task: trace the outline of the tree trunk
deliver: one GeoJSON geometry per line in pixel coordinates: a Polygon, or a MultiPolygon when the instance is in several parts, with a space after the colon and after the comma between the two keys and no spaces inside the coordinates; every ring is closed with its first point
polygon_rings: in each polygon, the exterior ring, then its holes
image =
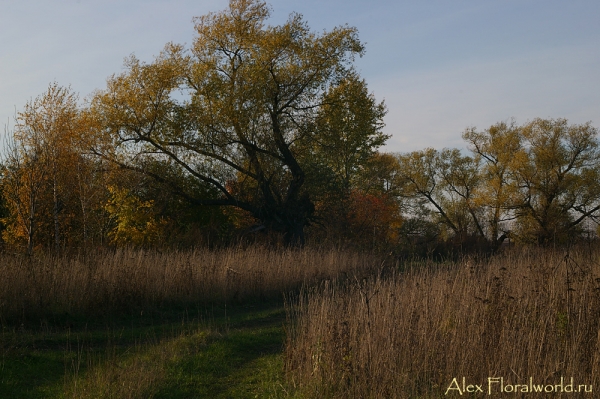
{"type": "Polygon", "coordinates": [[[304,229],[305,223],[292,223],[288,225],[286,230],[284,234],[284,242],[287,247],[303,247],[305,244],[305,240],[304,229]]]}
{"type": "Polygon", "coordinates": [[[60,208],[59,210],[58,195],[58,190],[56,178],[56,173],[53,179],[53,211],[54,233],[54,240],[55,250],[58,255],[60,248],[60,239],[59,232],[60,234],[59,223],[59,215],[60,208]]]}
{"type": "Polygon", "coordinates": [[[285,228],[284,239],[286,246],[295,247],[300,247],[304,246],[305,242],[304,228],[309,222],[315,210],[314,205],[307,194],[305,193],[295,200],[287,203],[287,214],[285,220],[285,228]]]}
{"type": "Polygon", "coordinates": [[[28,255],[32,255],[33,251],[34,243],[35,223],[36,221],[35,217],[36,209],[36,204],[35,200],[32,194],[32,198],[30,198],[30,202],[29,215],[27,226],[28,239],[27,252],[28,255]]]}

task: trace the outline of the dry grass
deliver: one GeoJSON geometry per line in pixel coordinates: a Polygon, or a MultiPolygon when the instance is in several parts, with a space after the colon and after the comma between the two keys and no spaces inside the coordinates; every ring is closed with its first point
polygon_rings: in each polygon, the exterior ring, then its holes
{"type": "MultiPolygon", "coordinates": [[[[287,309],[290,318],[286,352],[286,367],[289,381],[304,397],[333,398],[418,398],[460,397],[457,386],[462,389],[462,377],[467,384],[480,385],[486,397],[490,389],[488,378],[502,377],[506,390],[517,390],[504,395],[515,398],[541,395],[527,392],[531,378],[534,384],[560,384],[563,376],[563,388],[554,386],[551,397],[593,397],[590,393],[565,393],[572,378],[577,390],[582,383],[600,390],[599,322],[600,318],[600,257],[598,253],[523,251],[505,254],[487,261],[465,260],[456,264],[423,264],[385,278],[325,282],[314,288],[305,290],[287,309]],[[458,385],[451,385],[455,377],[458,385]]],[[[491,383],[491,397],[503,397],[499,383],[491,383]]]]}
{"type": "Polygon", "coordinates": [[[102,251],[83,257],[57,257],[38,255],[31,258],[0,253],[0,323],[11,323],[50,317],[54,315],[83,315],[98,314],[172,304],[199,304],[211,302],[238,302],[257,299],[282,298],[282,293],[297,289],[303,284],[309,284],[355,270],[366,272],[379,262],[373,257],[348,252],[312,250],[282,250],[276,251],[258,248],[242,249],[237,248],[213,251],[204,250],[162,253],[154,251],[122,250],[114,252],[102,251]]]}

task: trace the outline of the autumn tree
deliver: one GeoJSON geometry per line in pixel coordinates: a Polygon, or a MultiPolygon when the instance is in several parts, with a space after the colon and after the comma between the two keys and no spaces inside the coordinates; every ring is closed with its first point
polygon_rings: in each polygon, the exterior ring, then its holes
{"type": "Polygon", "coordinates": [[[513,119],[510,123],[500,122],[483,131],[479,132],[474,128],[467,128],[463,134],[463,139],[467,141],[470,151],[481,161],[480,178],[481,184],[477,194],[476,202],[482,207],[485,213],[485,223],[490,235],[490,239],[495,241],[495,246],[500,245],[508,236],[509,229],[505,225],[509,222],[514,220],[515,216],[510,205],[516,203],[517,188],[513,180],[513,171],[516,159],[515,155],[522,151],[523,139],[520,128],[513,119]]]}
{"type": "Polygon", "coordinates": [[[372,249],[386,249],[393,248],[398,242],[400,228],[403,222],[397,202],[390,196],[381,193],[377,195],[368,193],[358,190],[352,190],[346,203],[347,207],[345,218],[347,222],[346,225],[347,230],[339,235],[348,241],[353,248],[372,249]]]}
{"type": "Polygon", "coordinates": [[[381,147],[390,136],[382,134],[383,118],[387,112],[383,102],[377,103],[373,95],[368,93],[365,81],[359,79],[355,72],[342,79],[340,83],[332,87],[324,94],[323,105],[318,111],[315,126],[318,135],[312,143],[313,147],[312,151],[306,151],[307,155],[312,157],[322,168],[327,168],[341,191],[349,191],[351,187],[357,183],[356,179],[361,169],[375,156],[377,148],[381,147]]]}
{"type": "Polygon", "coordinates": [[[31,253],[34,242],[34,238],[40,224],[44,219],[44,212],[51,214],[52,235],[55,249],[59,250],[61,237],[60,214],[70,193],[65,175],[70,170],[72,139],[76,124],[77,107],[75,94],[53,82],[49,87],[46,93],[27,103],[23,111],[19,112],[16,120],[17,124],[9,143],[5,163],[7,167],[5,171],[5,194],[17,217],[12,220],[21,227],[13,226],[13,231],[18,237],[20,228],[26,232],[28,253],[31,253]]]}
{"type": "MultiPolygon", "coordinates": [[[[55,250],[59,252],[61,241],[61,229],[60,214],[64,209],[68,198],[72,193],[70,185],[73,181],[70,173],[77,162],[78,153],[74,151],[76,136],[78,108],[77,103],[77,97],[68,88],[60,87],[54,82],[43,96],[39,97],[21,113],[22,127],[42,136],[43,142],[43,151],[48,174],[50,189],[52,196],[52,215],[54,243],[55,250]]],[[[24,135],[19,139],[28,140],[24,135]]]]}
{"type": "Polygon", "coordinates": [[[586,218],[597,217],[600,210],[600,155],[598,137],[598,130],[589,123],[569,125],[566,119],[536,119],[520,128],[524,143],[522,149],[513,156],[512,173],[518,194],[510,205],[519,221],[518,232],[523,239],[545,244],[558,240],[565,240],[575,235],[586,218]]]}
{"type": "MultiPolygon", "coordinates": [[[[351,210],[353,216],[361,213],[368,213],[371,218],[373,236],[378,238],[373,240],[373,249],[378,245],[382,247],[397,247],[401,238],[400,233],[405,221],[402,212],[405,206],[402,200],[400,189],[401,185],[399,177],[399,166],[397,158],[393,154],[376,152],[359,168],[354,185],[354,199],[351,210]],[[361,196],[366,197],[367,201],[356,201],[361,196]],[[362,206],[366,203],[373,207],[362,206]]],[[[351,218],[354,222],[358,219],[351,218]]]]}
{"type": "Polygon", "coordinates": [[[441,233],[447,240],[451,238],[459,244],[464,243],[474,238],[488,243],[490,238],[483,226],[481,207],[476,199],[481,184],[478,160],[468,156],[463,156],[458,149],[445,149],[440,151],[430,148],[425,150],[399,155],[399,178],[402,185],[401,193],[412,205],[409,212],[413,218],[424,218],[432,217],[435,222],[442,226],[441,233]]]}
{"type": "Polygon", "coordinates": [[[375,152],[361,165],[356,165],[356,169],[351,172],[347,187],[340,186],[340,181],[333,171],[324,166],[320,170],[313,173],[310,180],[311,192],[315,192],[317,223],[311,231],[319,242],[327,242],[339,245],[345,244],[366,249],[389,249],[398,244],[400,228],[404,221],[402,214],[402,205],[398,175],[399,167],[396,157],[391,154],[375,152]],[[329,177],[329,186],[326,182],[329,177]]]}
{"type": "Polygon", "coordinates": [[[590,123],[569,125],[565,119],[536,119],[519,127],[514,121],[497,123],[482,132],[470,127],[463,135],[474,156],[464,156],[456,149],[417,151],[399,156],[399,175],[403,183],[401,194],[422,208],[420,212],[413,209],[413,214],[422,217],[428,213],[447,229],[452,237],[477,237],[485,241],[491,249],[497,248],[507,236],[517,240],[544,245],[575,239],[581,231],[583,222],[591,219],[596,220],[600,211],[600,173],[598,131],[590,123]]]}
{"type": "Polygon", "coordinates": [[[96,154],[124,167],[150,175],[169,186],[171,190],[195,204],[230,206],[246,211],[270,229],[283,232],[287,243],[303,243],[305,227],[314,214],[314,204],[305,186],[307,175],[302,153],[327,134],[317,119],[324,118],[323,108],[331,105],[330,97],[340,98],[347,104],[361,104],[368,109],[340,107],[350,118],[357,112],[370,112],[375,116],[364,123],[369,132],[377,132],[383,108],[363,92],[364,85],[351,67],[355,55],[362,55],[364,49],[353,27],[338,27],[328,32],[313,33],[299,14],[292,14],[286,23],[278,26],[265,25],[271,12],[266,4],[257,0],[231,0],[227,10],[195,18],[196,37],[189,52],[182,46],[170,44],[152,63],[146,64],[132,57],[126,63],[127,72],[109,78],[107,89],[97,94],[91,105],[113,143],[113,148],[96,148],[96,154]],[[192,194],[185,187],[156,171],[150,171],[144,166],[156,159],[161,159],[214,190],[214,196],[199,197],[192,194]],[[360,100],[345,101],[341,93],[348,84],[360,100]]]}
{"type": "Polygon", "coordinates": [[[10,242],[26,241],[28,254],[32,252],[34,246],[40,244],[51,246],[58,252],[62,247],[87,240],[91,208],[98,208],[98,204],[92,205],[92,199],[101,200],[96,193],[102,189],[102,182],[97,182],[97,161],[83,150],[90,146],[93,129],[93,119],[85,117],[79,108],[77,95],[68,88],[52,82],[46,92],[26,104],[23,110],[17,113],[14,131],[8,132],[3,163],[3,194],[9,210],[4,238],[10,242]]]}
{"type": "Polygon", "coordinates": [[[8,209],[8,214],[2,222],[5,226],[3,233],[4,242],[14,243],[23,238],[26,243],[27,253],[31,254],[35,245],[40,216],[40,211],[43,187],[46,181],[46,168],[43,161],[43,144],[40,136],[33,131],[27,142],[17,139],[9,132],[4,148],[2,171],[2,193],[8,209]]]}

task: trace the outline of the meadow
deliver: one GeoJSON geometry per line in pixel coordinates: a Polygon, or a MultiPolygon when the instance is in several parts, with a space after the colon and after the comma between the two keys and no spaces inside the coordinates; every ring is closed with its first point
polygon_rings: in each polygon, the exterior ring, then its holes
{"type": "Polygon", "coordinates": [[[292,329],[288,335],[285,353],[288,380],[306,397],[349,398],[407,398],[476,397],[481,396],[521,398],[539,395],[541,389],[543,397],[593,397],[600,384],[599,322],[600,318],[600,256],[589,248],[577,250],[554,250],[528,249],[514,250],[486,259],[465,258],[458,262],[439,263],[427,262],[406,263],[388,275],[342,282],[328,281],[303,290],[289,311],[292,316],[292,329]]]}
{"type": "Polygon", "coordinates": [[[268,397],[286,392],[282,352],[285,340],[285,320],[284,297],[289,293],[344,274],[369,274],[373,266],[381,263],[379,256],[332,250],[274,250],[242,247],[218,250],[176,251],[167,252],[136,250],[100,250],[90,253],[57,257],[40,253],[31,257],[5,253],[0,256],[0,398],[113,398],[268,397]]]}
{"type": "Polygon", "coordinates": [[[535,394],[523,389],[554,389],[543,397],[592,397],[599,385],[600,253],[591,247],[568,250],[513,248],[491,257],[464,257],[457,261],[403,260],[390,256],[336,250],[240,248],[218,250],[173,251],[115,250],[60,257],[39,254],[29,257],[5,253],[0,256],[0,398],[233,398],[424,398],[485,396],[477,388],[498,397],[528,397],[535,394]],[[580,393],[568,392],[571,383],[580,393]]]}

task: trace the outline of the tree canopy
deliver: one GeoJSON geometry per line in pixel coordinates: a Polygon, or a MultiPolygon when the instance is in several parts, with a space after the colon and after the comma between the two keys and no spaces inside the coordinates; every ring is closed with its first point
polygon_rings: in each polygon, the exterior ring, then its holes
{"type": "Polygon", "coordinates": [[[109,146],[95,148],[97,154],[124,167],[152,175],[168,184],[175,192],[196,204],[233,206],[248,212],[270,229],[283,232],[287,243],[302,243],[305,228],[314,213],[314,203],[305,187],[306,168],[302,161],[310,158],[309,153],[325,146],[337,146],[334,151],[346,156],[343,164],[336,165],[337,171],[346,175],[340,168],[351,168],[386,140],[381,131],[385,108],[368,94],[365,81],[359,79],[352,66],[353,57],[363,55],[364,49],[355,28],[344,26],[319,34],[312,32],[299,14],[292,14],[284,25],[276,26],[265,25],[271,11],[265,3],[255,0],[231,0],[227,10],[194,19],[197,35],[190,49],[170,43],[152,63],[146,64],[131,56],[126,63],[127,71],[110,78],[106,89],[97,93],[92,102],[93,111],[101,121],[109,146]],[[175,181],[146,166],[158,159],[213,188],[213,196],[200,198],[175,181]],[[340,128],[348,133],[348,139],[339,142],[340,128]]]}

